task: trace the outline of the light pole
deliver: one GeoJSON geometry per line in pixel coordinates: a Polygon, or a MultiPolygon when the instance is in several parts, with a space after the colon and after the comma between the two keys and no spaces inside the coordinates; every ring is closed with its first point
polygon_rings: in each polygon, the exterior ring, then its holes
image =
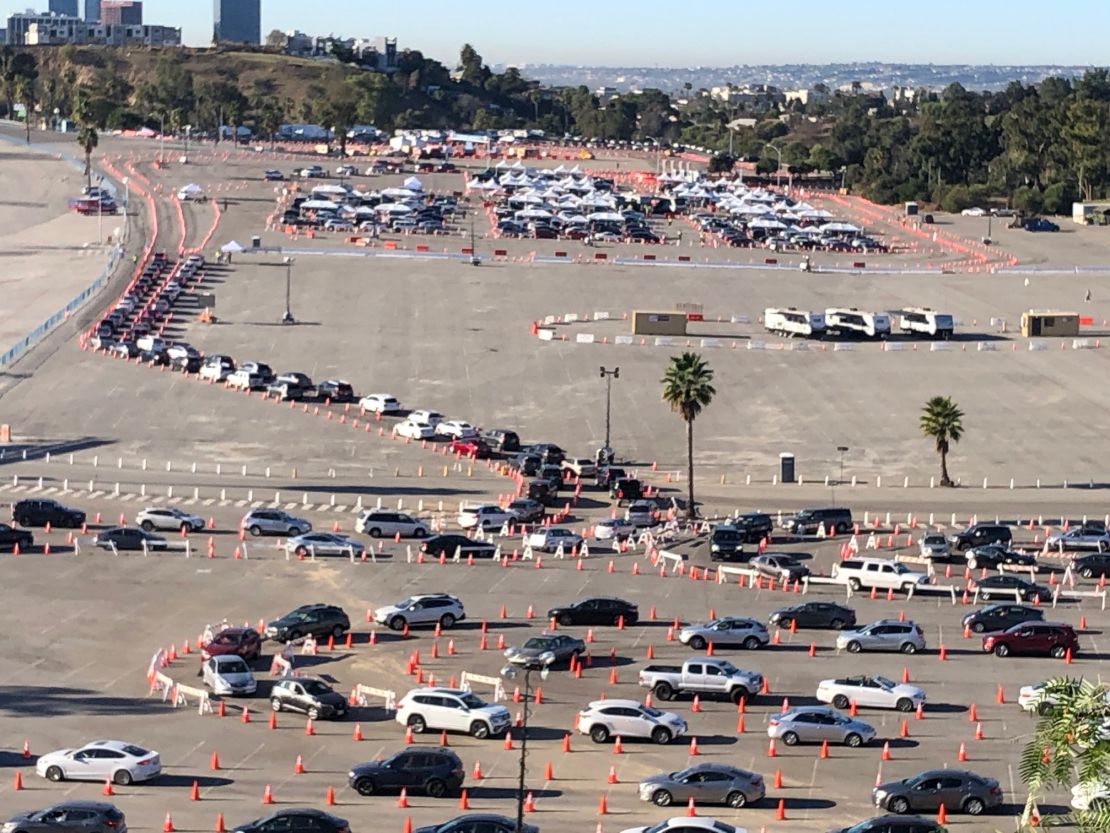
{"type": "Polygon", "coordinates": [[[849,449],[847,446],[841,445],[836,447],[840,457],[840,470],[839,477],[832,488],[832,501],[835,506],[836,500],[836,485],[843,483],[844,473],[844,455],[849,449]]]}
{"type": "Polygon", "coordinates": [[[501,669],[501,676],[509,680],[516,680],[520,670],[524,670],[524,704],[522,716],[520,753],[518,773],[518,790],[516,812],[515,833],[523,833],[524,829],[523,817],[526,792],[527,747],[529,708],[532,699],[530,678],[533,671],[540,671],[541,678],[547,680],[549,669],[555,658],[553,652],[546,652],[537,656],[523,656],[518,653],[516,648],[508,648],[505,653],[510,664],[501,669]]]}
{"type": "Polygon", "coordinates": [[[611,452],[610,434],[611,422],[611,384],[613,379],[619,378],[620,367],[616,367],[610,370],[601,365],[600,370],[600,377],[606,379],[606,391],[607,389],[606,404],[605,439],[605,451],[607,459],[611,452]]]}
{"type": "Polygon", "coordinates": [[[165,162],[164,152],[165,142],[165,116],[164,112],[159,114],[160,122],[160,141],[159,164],[164,166],[165,162]]]}
{"type": "Polygon", "coordinates": [[[767,142],[764,147],[769,147],[776,153],[777,157],[776,182],[776,187],[781,187],[781,170],[782,166],[781,155],[781,151],[773,142],[767,142]]]}
{"type": "Polygon", "coordinates": [[[286,256],[282,259],[286,267],[286,293],[285,310],[281,320],[282,324],[294,325],[296,322],[291,311],[291,275],[293,263],[295,262],[294,258],[290,256],[286,256]]]}

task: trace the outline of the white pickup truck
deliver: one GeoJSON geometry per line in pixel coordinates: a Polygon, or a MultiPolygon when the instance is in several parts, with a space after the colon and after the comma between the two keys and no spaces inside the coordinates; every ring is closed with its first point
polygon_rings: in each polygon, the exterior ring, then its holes
{"type": "Polygon", "coordinates": [[[670,701],[680,694],[724,695],[737,704],[742,699],[749,699],[761,690],[763,683],[762,674],[739,669],[727,661],[718,659],[689,659],[681,666],[659,665],[648,665],[639,672],[639,685],[651,689],[659,700],[670,701]]]}

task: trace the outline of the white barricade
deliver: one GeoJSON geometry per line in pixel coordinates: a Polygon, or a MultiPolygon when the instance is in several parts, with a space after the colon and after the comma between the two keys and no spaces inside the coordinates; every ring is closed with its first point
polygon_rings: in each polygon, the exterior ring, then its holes
{"type": "Polygon", "coordinates": [[[1028,348],[1031,351],[1044,351],[1048,349],[1046,341],[1038,340],[1030,340],[1028,348]]]}
{"type": "Polygon", "coordinates": [[[302,638],[301,655],[316,655],[318,651],[317,641],[313,635],[309,634],[302,638]]]}
{"type": "Polygon", "coordinates": [[[578,333],[576,336],[576,343],[583,344],[590,344],[595,342],[594,334],[590,333],[578,333]]]}
{"type": "Polygon", "coordinates": [[[148,680],[154,679],[160,669],[163,665],[165,657],[165,650],[160,648],[154,654],[148,667],[147,676],[148,680]]]}
{"type": "Polygon", "coordinates": [[[752,339],[747,342],[746,349],[751,350],[763,350],[767,347],[765,341],[752,339]]]}
{"type": "Polygon", "coordinates": [[[631,345],[635,342],[633,336],[627,335],[618,335],[614,337],[613,342],[616,345],[631,345]]]}
{"type": "Polygon", "coordinates": [[[478,684],[489,685],[493,687],[493,702],[495,703],[507,699],[501,678],[493,676],[475,674],[470,672],[465,671],[461,673],[460,684],[460,688],[465,691],[472,691],[472,684],[476,683],[478,684]]]}
{"type": "Polygon", "coordinates": [[[530,544],[526,542],[523,548],[521,559],[524,560],[534,560],[534,555],[533,550],[530,544]]]}
{"type": "Polygon", "coordinates": [[[904,345],[900,343],[892,342],[883,342],[883,351],[888,352],[900,352],[904,350],[904,345]]]}
{"type": "Polygon", "coordinates": [[[673,338],[669,336],[657,336],[654,340],[654,346],[673,346],[673,338]]]}
{"type": "Polygon", "coordinates": [[[947,351],[951,348],[948,342],[941,341],[939,342],[934,342],[930,344],[930,352],[947,351]]]}
{"type": "Polygon", "coordinates": [[[547,315],[543,320],[543,325],[550,326],[556,323],[556,316],[552,315],[547,315]]]}
{"type": "Polygon", "coordinates": [[[728,583],[730,576],[738,577],[743,576],[750,580],[759,574],[756,570],[743,567],[736,567],[724,565],[717,566],[717,585],[728,583]]]}
{"type": "Polygon", "coordinates": [[[150,695],[161,691],[163,702],[169,697],[171,689],[175,686],[175,681],[170,677],[161,671],[157,671],[152,676],[150,695]]]}
{"type": "Polygon", "coordinates": [[[1068,599],[1093,598],[1101,599],[1101,610],[1106,611],[1107,590],[1081,591],[1077,591],[1073,589],[1066,589],[1061,585],[1057,585],[1054,590],[1052,603],[1052,607],[1055,608],[1061,598],[1068,599]]]}
{"type": "Polygon", "coordinates": [[[682,555],[678,553],[675,553],[660,549],[656,552],[659,558],[667,561],[671,564],[670,569],[672,573],[677,571],[683,563],[684,559],[682,555]]]}
{"type": "Polygon", "coordinates": [[[786,350],[793,352],[808,352],[810,348],[806,342],[802,341],[793,341],[786,343],[786,350]]]}
{"type": "Polygon", "coordinates": [[[721,345],[721,340],[718,338],[702,338],[699,345],[703,348],[719,348],[721,345]]]}
{"type": "Polygon", "coordinates": [[[537,329],[537,335],[540,340],[549,341],[553,341],[555,336],[555,332],[553,329],[543,328],[537,329]]]}
{"type": "Polygon", "coordinates": [[[179,705],[184,706],[188,705],[187,697],[196,697],[198,705],[197,713],[202,715],[208,713],[212,713],[208,692],[203,689],[193,687],[178,683],[176,689],[175,707],[179,705]]]}
{"type": "Polygon", "coordinates": [[[834,343],[834,352],[849,352],[853,350],[853,345],[845,343],[834,343]]]}
{"type": "Polygon", "coordinates": [[[359,706],[364,707],[369,706],[369,697],[380,698],[384,700],[384,707],[387,712],[394,712],[396,709],[396,692],[365,685],[357,684],[353,692],[355,700],[359,706]]]}
{"type": "Polygon", "coordinates": [[[735,324],[750,324],[750,317],[744,313],[739,315],[732,315],[730,318],[730,323],[735,324]]]}
{"type": "Polygon", "coordinates": [[[1095,340],[1083,338],[1084,339],[1073,339],[1072,344],[1072,349],[1078,350],[1079,349],[1095,349],[1096,345],[1095,340]]]}
{"type": "Polygon", "coordinates": [[[610,313],[607,311],[594,311],[593,317],[595,321],[603,321],[610,320],[610,313]]]}
{"type": "Polygon", "coordinates": [[[991,352],[996,351],[996,345],[991,342],[977,342],[977,351],[982,352],[991,352]]]}
{"type": "Polygon", "coordinates": [[[574,323],[579,321],[579,315],[576,313],[570,313],[563,316],[563,321],[566,323],[574,323]]]}

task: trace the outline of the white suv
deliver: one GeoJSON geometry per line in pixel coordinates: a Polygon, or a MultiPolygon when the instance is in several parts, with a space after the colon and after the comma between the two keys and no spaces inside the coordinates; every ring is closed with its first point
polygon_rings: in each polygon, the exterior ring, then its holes
{"type": "Polygon", "coordinates": [[[627,737],[649,738],[657,744],[667,744],[675,738],[683,736],[687,730],[687,723],[676,714],[645,706],[636,700],[606,699],[592,702],[578,714],[577,725],[580,732],[589,735],[595,743],[604,743],[614,737],[627,737]]]}
{"type": "Polygon", "coordinates": [[[397,631],[403,630],[405,626],[428,625],[438,624],[444,629],[449,629],[457,622],[466,618],[465,610],[460,600],[455,596],[444,593],[413,595],[393,605],[388,605],[374,610],[374,620],[397,631]]]}
{"type": "Polygon", "coordinates": [[[363,397],[359,402],[360,408],[366,411],[376,413],[397,413],[401,408],[399,401],[392,395],[384,393],[375,393],[363,397]]]}
{"type": "Polygon", "coordinates": [[[892,589],[907,592],[914,587],[928,584],[930,580],[926,574],[910,570],[906,564],[888,559],[870,558],[850,558],[832,566],[831,576],[855,590],[873,587],[880,590],[892,589]]]}
{"type": "Polygon", "coordinates": [[[431,534],[428,526],[406,514],[398,512],[385,510],[370,510],[365,512],[356,523],[356,531],[374,537],[391,537],[399,534],[403,537],[423,538],[431,534]]]}
{"type": "Polygon", "coordinates": [[[532,548],[547,552],[556,552],[561,543],[564,553],[568,553],[573,549],[582,545],[584,539],[579,535],[571,530],[559,527],[546,527],[530,534],[527,542],[532,548]]]}
{"type": "Polygon", "coordinates": [[[505,524],[515,522],[515,515],[495,504],[484,504],[461,509],[457,518],[458,525],[464,529],[479,528],[484,530],[497,528],[498,529],[505,524]]]}
{"type": "Polygon", "coordinates": [[[152,506],[143,510],[136,516],[135,523],[147,532],[155,530],[182,530],[194,532],[202,531],[206,525],[203,518],[185,512],[175,507],[162,507],[152,506]]]}
{"type": "Polygon", "coordinates": [[[445,419],[443,415],[436,411],[427,409],[417,409],[410,412],[408,416],[408,420],[417,424],[433,428],[445,419]]]}
{"type": "Polygon", "coordinates": [[[509,729],[511,721],[510,713],[505,707],[487,704],[472,692],[448,688],[420,688],[411,690],[397,703],[395,720],[418,734],[428,729],[464,732],[481,739],[502,734],[509,729]]]}

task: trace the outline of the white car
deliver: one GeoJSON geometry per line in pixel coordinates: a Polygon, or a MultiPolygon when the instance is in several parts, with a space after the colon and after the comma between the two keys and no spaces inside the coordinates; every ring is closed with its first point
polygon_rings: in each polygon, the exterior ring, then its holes
{"type": "Polygon", "coordinates": [[[881,676],[860,675],[849,677],[822,680],[819,684],[815,696],[820,702],[829,703],[841,710],[848,708],[853,700],[859,707],[866,707],[896,709],[905,712],[913,711],[920,705],[924,705],[926,698],[925,692],[920,688],[906,684],[899,684],[881,676]]]}
{"type": "Polygon", "coordinates": [[[623,518],[603,519],[595,525],[594,536],[597,540],[620,540],[628,538],[636,534],[637,528],[634,524],[623,518]]]}
{"type": "Polygon", "coordinates": [[[464,529],[480,528],[484,530],[491,529],[500,529],[505,523],[515,523],[515,514],[495,504],[483,504],[461,509],[457,518],[458,525],[464,529]]]}
{"type": "Polygon", "coordinates": [[[260,375],[244,368],[240,368],[229,375],[226,380],[228,387],[244,390],[256,390],[266,387],[260,375]]]}
{"type": "Polygon", "coordinates": [[[136,345],[140,350],[154,352],[164,351],[167,347],[167,343],[160,337],[148,334],[140,337],[136,340],[136,345]]]}
{"type": "Polygon", "coordinates": [[[192,356],[199,355],[195,348],[188,344],[184,343],[176,343],[167,348],[167,354],[170,359],[186,359],[192,356]]]}
{"type": "Polygon", "coordinates": [[[199,377],[205,380],[210,379],[215,382],[221,382],[225,380],[234,372],[235,368],[234,364],[231,359],[225,356],[209,356],[206,359],[199,372],[199,377]]]}
{"type": "Polygon", "coordinates": [[[457,622],[466,618],[465,610],[460,600],[451,594],[441,593],[434,593],[411,596],[393,605],[384,606],[376,609],[373,615],[375,621],[397,631],[402,631],[405,626],[432,625],[439,624],[442,629],[450,629],[457,622]]]}
{"type": "Polygon", "coordinates": [[[676,738],[683,736],[687,730],[687,723],[676,714],[645,706],[638,701],[627,699],[606,699],[592,702],[578,713],[577,726],[580,733],[589,735],[595,743],[604,743],[613,738],[647,738],[660,745],[669,743],[676,738]]]}
{"type": "Polygon", "coordinates": [[[408,420],[417,424],[433,428],[445,419],[443,415],[436,411],[427,409],[417,409],[410,412],[408,416],[408,420]]]}
{"type": "Polygon", "coordinates": [[[155,507],[151,506],[138,513],[135,519],[136,525],[148,532],[155,530],[173,530],[200,531],[204,529],[205,523],[204,519],[198,516],[187,513],[175,507],[155,507]]]}
{"type": "Polygon", "coordinates": [[[407,419],[394,426],[392,433],[400,437],[416,440],[423,440],[432,438],[436,435],[432,426],[415,422],[410,419],[407,419]]]}
{"type": "Polygon", "coordinates": [[[940,533],[927,533],[918,540],[920,557],[931,559],[944,559],[950,557],[950,547],[948,542],[944,535],[940,533]]]}
{"type": "Polygon", "coordinates": [[[418,734],[430,729],[463,732],[480,739],[503,734],[511,726],[510,712],[503,706],[487,704],[472,692],[448,688],[420,688],[411,690],[397,703],[395,718],[397,722],[418,734]]]}
{"type": "Polygon", "coordinates": [[[376,413],[394,413],[402,409],[398,400],[394,396],[384,393],[375,393],[363,397],[359,402],[360,408],[366,411],[376,413]]]}
{"type": "Polygon", "coordinates": [[[620,833],[704,833],[747,833],[746,828],[738,828],[711,817],[701,816],[680,816],[668,819],[650,826],[642,826],[625,829],[620,833]]]}
{"type": "Polygon", "coordinates": [[[362,543],[345,535],[327,532],[309,532],[286,539],[284,547],[287,554],[301,556],[346,556],[360,559],[365,549],[362,543]]]}
{"type": "Polygon", "coordinates": [[[469,439],[479,437],[479,431],[467,422],[460,420],[445,420],[436,424],[435,431],[437,435],[449,437],[453,439],[469,439]]]}
{"type": "Polygon", "coordinates": [[[51,781],[78,780],[103,782],[109,779],[115,784],[122,785],[152,780],[161,774],[161,764],[159,754],[136,745],[116,740],[97,740],[79,748],[58,750],[41,756],[36,763],[36,774],[51,781]]]}
{"type": "Polygon", "coordinates": [[[211,656],[202,666],[202,681],[216,695],[250,695],[256,692],[257,682],[250,668],[242,658],[233,654],[211,656]]]}
{"type": "Polygon", "coordinates": [[[562,469],[572,472],[576,476],[580,478],[595,477],[597,472],[596,462],[593,459],[586,457],[565,458],[560,465],[562,469]]]}
{"type": "Polygon", "coordinates": [[[411,517],[410,515],[396,511],[375,509],[364,512],[356,523],[356,531],[374,537],[392,537],[398,534],[402,537],[409,537],[422,538],[431,534],[428,525],[411,517]]]}
{"type": "Polygon", "coordinates": [[[1061,551],[1074,550],[1092,550],[1100,552],[1110,551],[1110,535],[1104,530],[1085,528],[1075,528],[1048,536],[1045,542],[1045,550],[1057,550],[1061,551]]]}
{"type": "Polygon", "coordinates": [[[986,210],[980,207],[970,207],[961,211],[961,215],[967,217],[981,217],[986,215],[986,210]]]}
{"type": "Polygon", "coordinates": [[[625,513],[625,519],[638,528],[643,527],[650,527],[657,524],[656,514],[658,510],[657,505],[649,501],[635,501],[629,505],[625,513]]]}
{"type": "Polygon", "coordinates": [[[534,532],[529,535],[528,543],[534,549],[549,552],[556,552],[561,544],[565,553],[570,553],[572,549],[579,547],[583,544],[583,538],[578,534],[568,529],[557,527],[548,527],[534,532]]]}
{"type": "Polygon", "coordinates": [[[1102,781],[1094,781],[1073,785],[1071,792],[1072,796],[1070,804],[1073,809],[1078,811],[1101,810],[1110,805],[1110,783],[1102,781]]]}

